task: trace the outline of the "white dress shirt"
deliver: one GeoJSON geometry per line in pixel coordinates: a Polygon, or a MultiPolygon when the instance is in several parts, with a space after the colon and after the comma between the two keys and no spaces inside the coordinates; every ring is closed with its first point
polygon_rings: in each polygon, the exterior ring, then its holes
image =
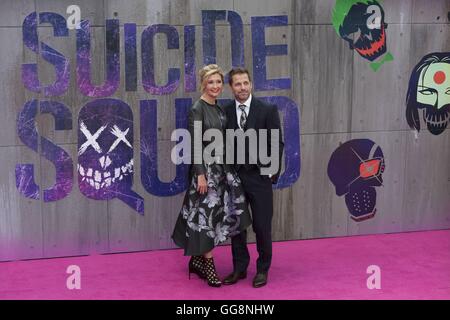
{"type": "Polygon", "coordinates": [[[240,119],[242,111],[241,110],[239,107],[241,105],[245,105],[245,111],[248,119],[249,114],[250,110],[250,106],[252,98],[252,97],[251,93],[249,97],[244,103],[240,103],[239,101],[235,100],[236,106],[236,113],[238,126],[242,129],[240,126],[240,119]]]}

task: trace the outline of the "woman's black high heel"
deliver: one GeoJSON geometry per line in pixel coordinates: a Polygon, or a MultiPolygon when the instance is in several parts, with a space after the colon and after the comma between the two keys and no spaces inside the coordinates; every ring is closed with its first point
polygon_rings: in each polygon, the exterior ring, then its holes
{"type": "Polygon", "coordinates": [[[204,274],[205,274],[208,285],[214,287],[219,287],[221,286],[221,282],[219,278],[218,277],[215,267],[213,258],[212,257],[210,258],[204,258],[204,274]]]}
{"type": "Polygon", "coordinates": [[[189,273],[189,280],[190,278],[190,274],[193,273],[197,274],[201,279],[205,279],[206,277],[203,270],[204,268],[204,261],[202,256],[192,256],[190,260],[188,265],[189,273]]]}

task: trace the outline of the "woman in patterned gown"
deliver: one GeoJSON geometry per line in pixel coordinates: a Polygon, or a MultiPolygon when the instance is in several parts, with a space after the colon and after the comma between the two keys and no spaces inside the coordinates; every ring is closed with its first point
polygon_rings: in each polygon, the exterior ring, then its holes
{"type": "Polygon", "coordinates": [[[222,70],[216,65],[212,64],[204,67],[199,71],[202,96],[192,106],[189,113],[188,127],[191,138],[191,164],[189,172],[189,186],[184,198],[183,204],[173,231],[172,238],[177,246],[184,248],[184,255],[191,256],[188,266],[189,274],[194,273],[207,281],[208,285],[215,287],[221,286],[221,282],[217,274],[212,253],[214,247],[245,229],[252,223],[240,179],[230,166],[225,164],[225,148],[223,144],[219,147],[214,148],[213,161],[206,162],[203,158],[203,150],[210,143],[202,141],[195,143],[194,138],[201,139],[206,130],[211,129],[220,130],[223,142],[225,137],[226,119],[225,113],[217,103],[217,99],[223,90],[224,78],[222,70]],[[201,129],[202,137],[196,137],[193,132],[195,127],[201,129]],[[201,163],[194,162],[194,156],[196,152],[201,158],[201,163]]]}

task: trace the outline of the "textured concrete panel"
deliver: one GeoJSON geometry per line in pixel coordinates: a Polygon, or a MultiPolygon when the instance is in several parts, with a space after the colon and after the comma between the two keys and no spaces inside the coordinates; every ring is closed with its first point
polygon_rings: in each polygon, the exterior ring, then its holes
{"type": "Polygon", "coordinates": [[[24,19],[27,15],[36,10],[35,1],[33,0],[4,0],[0,2],[0,27],[21,27],[24,19]]]}
{"type": "MultiPolygon", "coordinates": [[[[41,205],[40,200],[30,199],[21,194],[16,187],[15,165],[20,164],[34,164],[34,180],[39,185],[41,171],[39,166],[40,158],[26,147],[0,147],[1,174],[0,185],[0,195],[2,205],[0,211],[0,261],[34,258],[39,258],[43,256],[43,241],[44,233],[42,227],[41,205]]],[[[24,181],[25,184],[32,183],[24,181]]]]}

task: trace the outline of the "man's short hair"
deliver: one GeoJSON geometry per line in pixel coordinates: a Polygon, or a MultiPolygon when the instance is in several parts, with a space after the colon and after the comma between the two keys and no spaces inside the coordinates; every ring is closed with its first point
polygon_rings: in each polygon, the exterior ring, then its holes
{"type": "Polygon", "coordinates": [[[240,67],[236,67],[231,70],[228,75],[229,75],[229,84],[231,87],[233,80],[233,76],[237,74],[247,74],[250,81],[250,82],[252,81],[251,78],[249,70],[245,68],[240,67]]]}

